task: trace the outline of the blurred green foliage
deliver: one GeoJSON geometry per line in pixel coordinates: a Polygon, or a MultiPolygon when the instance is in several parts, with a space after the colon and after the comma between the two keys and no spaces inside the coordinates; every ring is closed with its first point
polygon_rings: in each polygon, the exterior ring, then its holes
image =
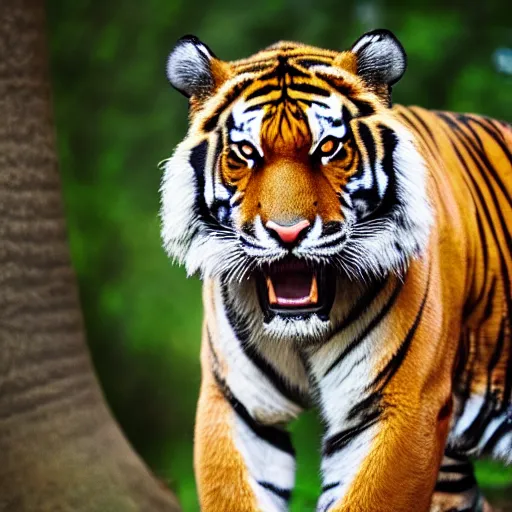
{"type": "MultiPolygon", "coordinates": [[[[385,0],[265,0],[258,2],[159,0],[133,1],[47,0],[57,134],[72,254],[78,275],[90,347],[107,399],[128,437],[159,477],[176,489],[186,512],[197,510],[192,468],[192,431],[200,374],[198,361],[201,318],[200,284],[196,279],[186,280],[184,271],[171,265],[161,248],[159,234],[159,161],[169,156],[187,129],[187,101],[168,86],[165,77],[165,59],[177,38],[189,32],[200,36],[223,60],[242,58],[280,39],[298,40],[323,47],[345,49],[366,30],[381,27],[394,30],[409,54],[409,70],[394,92],[394,101],[439,109],[477,112],[512,121],[511,77],[497,72],[492,59],[495,49],[512,47],[512,31],[507,0],[463,2],[448,0],[389,1],[385,0]]],[[[318,455],[320,427],[311,412],[293,428],[299,455],[294,511],[313,510],[318,487],[318,455]]],[[[478,478],[487,486],[504,485],[512,480],[512,471],[487,463],[479,465],[478,478]]]]}

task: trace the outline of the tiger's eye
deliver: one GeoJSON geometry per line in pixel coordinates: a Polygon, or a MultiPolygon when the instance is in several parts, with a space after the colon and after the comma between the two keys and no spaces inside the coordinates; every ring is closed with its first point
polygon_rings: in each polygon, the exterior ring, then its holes
{"type": "Polygon", "coordinates": [[[333,140],[331,139],[329,140],[327,140],[320,148],[321,152],[325,154],[327,153],[327,154],[333,151],[335,144],[333,140]]]}

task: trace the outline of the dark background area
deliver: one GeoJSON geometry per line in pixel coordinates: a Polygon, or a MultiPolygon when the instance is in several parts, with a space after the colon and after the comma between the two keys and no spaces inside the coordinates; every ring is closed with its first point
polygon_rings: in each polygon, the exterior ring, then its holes
{"type": "MultiPolygon", "coordinates": [[[[512,121],[512,28],[509,0],[483,2],[429,1],[267,0],[243,4],[222,0],[208,1],[160,0],[133,1],[47,0],[57,134],[72,256],[78,275],[91,353],[108,401],[131,442],[155,472],[177,492],[186,512],[198,510],[192,471],[192,432],[200,374],[198,361],[201,317],[200,281],[186,278],[183,270],[171,265],[161,248],[158,221],[160,171],[157,163],[169,156],[187,128],[187,101],[168,85],[165,78],[165,60],[176,39],[191,32],[207,43],[220,58],[230,60],[244,57],[282,38],[335,49],[346,49],[364,32],[374,28],[390,28],[401,40],[409,56],[409,69],[394,91],[395,102],[432,108],[480,113],[512,121]]],[[[296,511],[313,510],[318,486],[319,425],[311,412],[293,428],[298,452],[298,481],[293,506],[296,511]]],[[[481,484],[497,492],[512,482],[512,470],[485,461],[477,467],[481,484]]]]}

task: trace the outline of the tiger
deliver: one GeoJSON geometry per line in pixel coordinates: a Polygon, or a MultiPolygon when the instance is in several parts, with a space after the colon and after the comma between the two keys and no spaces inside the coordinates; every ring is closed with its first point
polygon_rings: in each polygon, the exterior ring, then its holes
{"type": "Polygon", "coordinates": [[[202,512],[288,511],[295,481],[295,452],[288,427],[304,410],[317,409],[322,421],[321,460],[322,487],[316,512],[474,511],[491,509],[477,486],[472,460],[482,455],[512,463],[512,342],[511,333],[512,129],[508,123],[485,117],[393,105],[392,89],[406,71],[406,50],[391,31],[380,29],[364,34],[346,51],[328,50],[288,41],[279,42],[239,61],[222,61],[194,35],[180,38],[168,57],[166,71],[170,84],[189,99],[189,129],[165,164],[161,185],[161,235],[167,255],[203,280],[204,317],[200,360],[202,375],[194,434],[194,469],[202,512]]]}

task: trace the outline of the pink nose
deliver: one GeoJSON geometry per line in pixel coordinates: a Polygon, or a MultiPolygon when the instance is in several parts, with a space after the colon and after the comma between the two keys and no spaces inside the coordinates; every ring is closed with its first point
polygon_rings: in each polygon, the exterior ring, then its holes
{"type": "Polygon", "coordinates": [[[266,224],[267,229],[274,231],[278,236],[284,243],[289,244],[294,243],[298,238],[300,234],[310,226],[310,222],[304,219],[293,225],[289,226],[280,225],[275,222],[270,220],[266,224]]]}

